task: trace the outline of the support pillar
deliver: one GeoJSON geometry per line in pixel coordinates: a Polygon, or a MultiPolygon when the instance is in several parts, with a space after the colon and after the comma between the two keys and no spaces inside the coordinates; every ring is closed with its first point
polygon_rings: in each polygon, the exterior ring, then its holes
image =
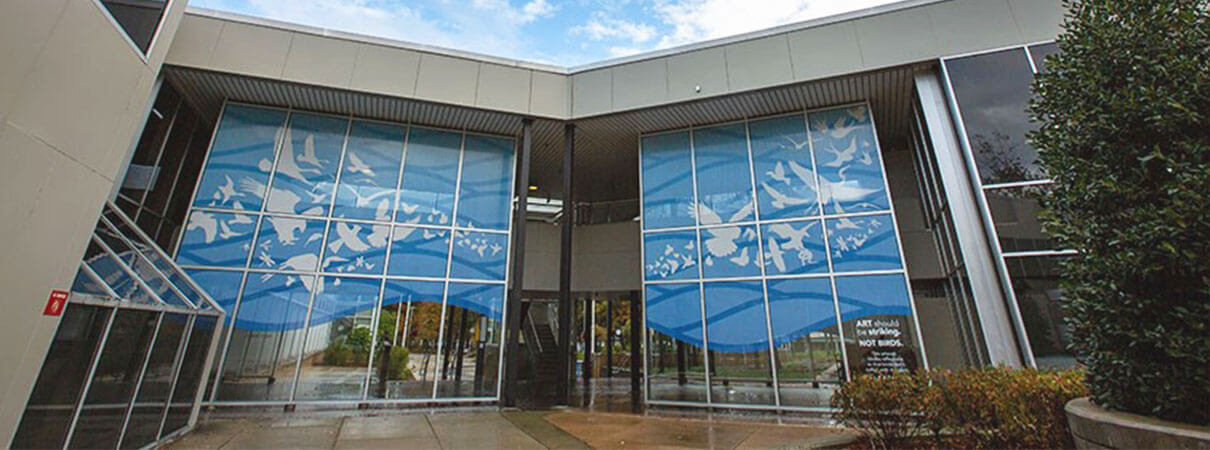
{"type": "Polygon", "coordinates": [[[505,324],[506,328],[504,357],[506,362],[505,381],[502,397],[504,406],[509,407],[515,406],[516,402],[518,365],[521,360],[519,349],[521,310],[521,300],[523,285],[524,252],[526,239],[526,225],[533,119],[525,118],[522,122],[522,137],[518,157],[514,192],[516,192],[513,222],[514,231],[511,249],[513,256],[510,270],[511,284],[507,302],[505,324]]]}
{"type": "Polygon", "coordinates": [[[562,203],[559,290],[558,340],[559,356],[558,366],[560,375],[557,388],[558,396],[558,404],[568,405],[570,387],[574,374],[571,368],[571,360],[574,349],[571,343],[571,324],[573,309],[571,294],[572,232],[574,221],[574,147],[575,124],[567,123],[564,128],[564,148],[562,178],[562,203]]]}
{"type": "Polygon", "coordinates": [[[642,366],[641,361],[645,354],[642,350],[641,340],[642,330],[640,317],[642,317],[640,296],[637,291],[631,293],[629,301],[630,307],[630,359],[631,407],[633,413],[640,413],[642,406],[642,397],[641,380],[643,375],[641,371],[642,366]]]}

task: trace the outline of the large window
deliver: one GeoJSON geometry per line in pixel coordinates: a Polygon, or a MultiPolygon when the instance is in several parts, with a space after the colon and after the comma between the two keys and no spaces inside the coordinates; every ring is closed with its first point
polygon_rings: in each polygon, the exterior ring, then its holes
{"type": "Polygon", "coordinates": [[[168,0],[96,0],[102,5],[134,45],[144,54],[148,52],[157,33],[168,4],[168,0]]]}
{"type": "Polygon", "coordinates": [[[397,401],[462,398],[497,399],[513,185],[514,143],[509,138],[230,103],[221,116],[175,259],[209,289],[232,311],[231,331],[224,337],[218,380],[211,395],[218,402],[397,401]]]}
{"type": "Polygon", "coordinates": [[[644,136],[641,141],[643,254],[648,357],[647,396],[651,403],[732,405],[769,408],[826,408],[831,390],[851,375],[915,370],[925,364],[894,216],[869,106],[853,105],[798,114],[644,136]]]}

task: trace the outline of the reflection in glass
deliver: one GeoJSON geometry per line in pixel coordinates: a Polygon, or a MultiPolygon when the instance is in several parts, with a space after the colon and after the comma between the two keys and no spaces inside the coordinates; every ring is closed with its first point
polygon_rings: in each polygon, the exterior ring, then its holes
{"type": "Polygon", "coordinates": [[[889,214],[832,219],[826,221],[833,268],[834,272],[899,269],[903,267],[892,219],[889,214]]]}
{"type": "Polygon", "coordinates": [[[752,156],[758,191],[759,213],[761,220],[771,220],[819,215],[817,184],[804,119],[801,114],[750,122],[748,126],[750,135],[752,156]]]}
{"type": "Polygon", "coordinates": [[[1046,57],[1059,52],[1057,44],[1053,43],[1047,43],[1029,47],[1030,55],[1039,74],[1047,71],[1046,57]]]}
{"type": "MultiPolygon", "coordinates": [[[[217,318],[211,316],[199,315],[194,318],[194,324],[182,357],[175,387],[165,419],[161,438],[186,427],[201,379],[203,366],[211,345],[217,323],[217,318]]],[[[222,349],[215,349],[216,353],[222,349]]]]}
{"type": "Polygon", "coordinates": [[[491,280],[504,281],[505,273],[509,235],[504,233],[472,232],[468,231],[454,231],[454,242],[451,259],[450,278],[461,279],[491,280]]]}
{"type": "Polygon", "coordinates": [[[989,184],[1045,178],[1045,174],[1037,159],[1037,151],[1025,141],[1025,135],[1036,127],[1028,118],[1026,108],[1031,95],[1030,86],[1033,76],[1025,51],[1021,47],[998,52],[947,60],[945,64],[950,80],[950,86],[958,104],[969,142],[983,184],[989,184]]]}
{"type": "Polygon", "coordinates": [[[890,205],[880,161],[880,156],[869,108],[863,105],[808,113],[807,120],[810,124],[811,145],[820,182],[820,195],[825,214],[839,214],[888,210],[890,205]]]}
{"type": "Polygon", "coordinates": [[[440,373],[437,398],[464,397],[494,397],[496,392],[502,333],[501,327],[504,292],[504,285],[485,285],[462,283],[450,283],[445,318],[440,373]]]}
{"type": "Polygon", "coordinates": [[[902,274],[885,275],[845,276],[835,278],[837,298],[846,340],[846,351],[851,374],[855,376],[862,374],[877,375],[916,370],[921,361],[913,321],[908,286],[902,274]]]}
{"type": "Polygon", "coordinates": [[[767,275],[826,273],[828,269],[824,239],[823,226],[819,220],[807,220],[809,221],[787,222],[761,225],[761,236],[764,246],[764,260],[767,275]]]}
{"type": "Polygon", "coordinates": [[[1044,186],[1029,186],[1029,187],[986,189],[985,192],[988,208],[992,217],[1002,252],[1012,252],[1055,249],[1054,244],[1051,238],[1044,230],[1039,216],[1042,209],[1039,200],[1048,188],[1044,186]]]}
{"type": "Polygon", "coordinates": [[[740,222],[753,220],[752,188],[747,145],[746,126],[742,123],[693,130],[693,142],[696,176],[699,181],[697,185],[698,202],[697,209],[700,226],[740,222]]]}
{"type": "Polygon", "coordinates": [[[457,226],[482,229],[506,230],[510,221],[510,215],[513,169],[513,142],[508,139],[470,134],[465,136],[465,148],[462,161],[461,179],[459,189],[457,226]]]}
{"type": "Polygon", "coordinates": [[[1063,257],[1046,256],[1048,257],[1010,257],[1005,260],[1026,333],[1037,364],[1039,368],[1068,368],[1077,364],[1070,347],[1071,343],[1071,331],[1064,321],[1066,314],[1063,308],[1062,292],[1059,285],[1059,263],[1063,257]]]}
{"type": "Polygon", "coordinates": [[[711,376],[712,403],[771,405],[775,404],[769,349],[768,330],[762,282],[758,281],[704,283],[704,295],[711,376]]]}
{"type": "Polygon", "coordinates": [[[372,274],[381,274],[386,260],[386,250],[390,226],[359,223],[332,221],[329,226],[328,237],[321,270],[325,272],[372,274]]]}
{"type": "Polygon", "coordinates": [[[266,215],[262,218],[251,267],[259,268],[310,272],[316,270],[323,241],[325,221],[311,220],[288,217],[266,215]]]}
{"type": "MultiPolygon", "coordinates": [[[[224,325],[222,330],[223,336],[218,342],[220,346],[225,342],[226,336],[231,330],[231,324],[236,311],[235,304],[244,276],[244,272],[236,271],[204,270],[187,270],[186,273],[204,290],[209,294],[214,301],[226,311],[224,325]]],[[[218,379],[217,372],[219,364],[216,362],[212,367],[206,391],[209,392],[218,379]]]]}
{"type": "Polygon", "coordinates": [[[703,336],[700,292],[698,283],[682,284],[658,284],[645,286],[646,318],[648,327],[649,377],[649,399],[699,402],[706,402],[705,369],[702,348],[703,336]]]}
{"type": "Polygon", "coordinates": [[[224,108],[222,118],[214,135],[213,141],[193,205],[254,211],[260,210],[274,159],[274,154],[286,116],[285,111],[234,104],[229,104],[224,108]]]}
{"type": "Polygon", "coordinates": [[[705,228],[701,229],[702,269],[704,278],[719,278],[749,276],[760,276],[758,238],[755,226],[728,226],[705,228]]]}
{"type": "Polygon", "coordinates": [[[147,53],[157,30],[167,4],[167,0],[145,0],[136,2],[116,0],[101,0],[99,3],[106,8],[110,15],[120,26],[133,43],[145,54],[147,53]]]}
{"type": "Polygon", "coordinates": [[[283,141],[265,210],[272,212],[318,216],[327,214],[335,183],[335,179],[348,126],[349,119],[303,113],[292,113],[283,141]]]}
{"type": "Polygon", "coordinates": [[[162,418],[168,401],[179,350],[190,318],[183,314],[165,313],[161,321],[130,416],[127,428],[122,439],[121,448],[141,448],[157,440],[162,418]]]}
{"type": "Polygon", "coordinates": [[[643,222],[645,229],[691,226],[695,224],[694,209],[694,195],[692,181],[692,156],[688,131],[643,137],[641,145],[642,174],[643,222]]]}
{"type": "Polygon", "coordinates": [[[361,398],[373,338],[372,321],[373,310],[377,305],[381,281],[377,279],[330,277],[322,277],[322,290],[315,295],[310,320],[295,399],[300,401],[311,400],[349,400],[361,398]]]}
{"type": "Polygon", "coordinates": [[[697,236],[695,230],[683,231],[648,233],[644,235],[644,277],[645,281],[664,280],[678,280],[697,279],[699,276],[697,264],[698,259],[697,236]]]}
{"type": "Polygon", "coordinates": [[[405,226],[396,226],[392,235],[391,254],[387,275],[441,278],[445,275],[447,260],[449,252],[449,239],[450,231],[446,229],[435,229],[405,226]]]}
{"type": "Polygon", "coordinates": [[[116,448],[129,403],[133,397],[139,375],[148,351],[152,338],[156,333],[156,326],[159,313],[145,310],[121,309],[116,314],[84,399],[69,447],[76,448],[116,448]]]}
{"type": "Polygon", "coordinates": [[[311,276],[249,273],[230,337],[221,380],[218,387],[218,400],[288,400],[298,354],[302,351],[302,337],[308,305],[315,278],[311,276]]]}
{"type": "Polygon", "coordinates": [[[30,396],[26,408],[11,444],[12,448],[63,448],[75,406],[78,401],[94,357],[112,310],[96,306],[68,303],[30,396]]]}
{"type": "Polygon", "coordinates": [[[242,267],[246,264],[255,225],[255,216],[241,214],[218,213],[194,210],[190,215],[176,258],[178,263],[184,265],[200,265],[216,267],[242,267]]]}
{"type": "Polygon", "coordinates": [[[455,186],[459,168],[458,163],[461,150],[462,136],[458,133],[412,127],[409,134],[396,215],[396,222],[409,224],[450,225],[452,220],[455,186]]]}
{"type": "Polygon", "coordinates": [[[351,126],[332,215],[336,217],[367,220],[390,221],[393,216],[394,201],[403,151],[404,129],[399,126],[373,122],[353,121],[351,126]]]}
{"type": "Polygon", "coordinates": [[[377,327],[372,369],[370,374],[369,397],[379,399],[424,398],[431,397],[437,369],[436,353],[444,282],[386,280],[377,327]]]}
{"type": "Polygon", "coordinates": [[[846,377],[829,278],[768,280],[769,307],[776,356],[781,405],[812,407],[829,407],[832,393],[846,377]]]}

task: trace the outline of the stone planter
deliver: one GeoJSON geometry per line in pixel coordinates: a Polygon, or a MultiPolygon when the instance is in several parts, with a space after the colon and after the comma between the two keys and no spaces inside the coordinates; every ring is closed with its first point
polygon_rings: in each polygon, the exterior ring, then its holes
{"type": "Polygon", "coordinates": [[[1210,449],[1210,427],[1199,426],[1167,421],[1140,415],[1107,410],[1095,405],[1086,397],[1072,400],[1065,408],[1072,434],[1077,448],[1086,449],[1110,448],[1115,449],[1139,448],[1152,449],[1210,449]]]}

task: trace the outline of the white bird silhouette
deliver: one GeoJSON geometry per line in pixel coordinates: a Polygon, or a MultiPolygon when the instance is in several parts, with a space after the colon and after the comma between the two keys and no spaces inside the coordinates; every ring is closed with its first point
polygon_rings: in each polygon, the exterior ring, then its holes
{"type": "Polygon", "coordinates": [[[252,224],[253,222],[251,216],[240,214],[236,214],[232,219],[227,222],[230,224],[252,224]]]}
{"type": "Polygon", "coordinates": [[[240,181],[239,189],[249,194],[258,198],[264,198],[266,186],[266,184],[250,177],[243,177],[240,181]]]}
{"type": "Polygon", "coordinates": [[[795,251],[801,264],[806,264],[814,261],[814,253],[810,250],[806,248],[806,240],[809,236],[810,230],[819,222],[809,222],[800,229],[796,229],[792,225],[784,223],[775,224],[770,226],[769,230],[783,239],[787,239],[785,243],[781,244],[781,249],[795,251]]]}
{"type": "Polygon", "coordinates": [[[305,241],[304,245],[309,245],[313,242],[322,238],[323,237],[321,232],[315,232],[310,235],[305,241]]]}
{"type": "Polygon", "coordinates": [[[815,174],[812,170],[805,168],[794,161],[790,161],[789,164],[790,171],[801,181],[812,190],[817,190],[816,187],[817,182],[815,174]]]}
{"type": "MultiPolygon", "coordinates": [[[[723,224],[721,216],[703,203],[698,203],[699,220],[702,225],[723,224]]],[[[753,209],[751,201],[737,211],[729,218],[728,223],[736,222],[742,220],[752,213],[753,209]]],[[[692,214],[692,207],[690,207],[691,211],[692,214]]]]}
{"type": "Polygon", "coordinates": [[[852,229],[858,229],[861,227],[848,218],[839,218],[835,223],[835,230],[852,229]]]}
{"type": "Polygon", "coordinates": [[[272,258],[267,252],[262,251],[258,253],[258,259],[264,266],[269,267],[274,267],[276,263],[272,258]]]}
{"type": "Polygon", "coordinates": [[[773,199],[771,203],[775,208],[783,209],[788,207],[806,204],[810,204],[811,200],[792,197],[783,194],[770,186],[766,183],[762,182],[762,185],[773,199]]]}
{"type": "Polygon", "coordinates": [[[371,227],[371,232],[366,238],[367,243],[374,248],[380,248],[386,246],[390,228],[385,225],[376,225],[371,227]]]}
{"type": "Polygon", "coordinates": [[[723,227],[719,228],[711,228],[703,230],[712,236],[703,242],[704,248],[708,251],[710,255],[717,257],[725,257],[730,255],[738,249],[736,242],[740,237],[741,231],[740,227],[723,227]]]}
{"type": "MultiPolygon", "coordinates": [[[[316,167],[316,168],[320,168],[329,161],[318,159],[315,151],[314,134],[309,133],[304,140],[304,150],[303,155],[297,158],[297,162],[304,162],[316,167]]],[[[320,173],[317,169],[315,173],[320,173]]]]}
{"type": "Polygon", "coordinates": [[[361,229],[361,225],[353,225],[337,222],[335,228],[338,238],[330,242],[328,245],[329,250],[336,252],[340,252],[342,247],[346,247],[353,252],[362,252],[371,248],[358,235],[361,229]]]}
{"type": "Polygon", "coordinates": [[[233,197],[241,195],[236,190],[234,181],[232,180],[230,176],[225,176],[226,183],[218,188],[213,197],[220,202],[218,203],[226,203],[233,197]]]}
{"type": "Polygon", "coordinates": [[[267,216],[266,218],[274,229],[276,235],[279,242],[285,245],[292,245],[297,242],[298,234],[306,229],[306,220],[302,219],[271,216],[267,216]]]}
{"type": "Polygon", "coordinates": [[[740,255],[728,259],[733,263],[738,266],[747,266],[750,261],[750,259],[747,246],[741,250],[740,255]]]}
{"type": "Polygon", "coordinates": [[[772,237],[768,237],[766,246],[768,259],[770,260],[779,271],[784,273],[786,271],[786,267],[781,249],[776,240],[772,237]]]}
{"type": "Polygon", "coordinates": [[[766,171],[766,175],[769,175],[773,180],[777,181],[781,181],[787,185],[791,184],[791,180],[786,176],[786,172],[785,168],[782,163],[783,162],[778,161],[775,167],[772,171],[766,171]]]}
{"type": "Polygon", "coordinates": [[[360,173],[368,178],[366,181],[372,184],[376,184],[373,178],[375,174],[372,168],[360,159],[355,152],[349,151],[351,152],[347,152],[348,164],[346,167],[347,171],[354,173],[360,173]]]}
{"type": "MultiPolygon", "coordinates": [[[[399,209],[403,214],[410,215],[416,212],[420,205],[412,205],[404,202],[400,202],[399,209]]],[[[433,209],[433,213],[437,213],[439,212],[433,209]]]]}
{"type": "Polygon", "coordinates": [[[834,146],[824,149],[835,156],[835,159],[824,164],[825,166],[832,167],[838,167],[850,161],[854,158],[857,148],[857,144],[856,139],[851,139],[849,145],[843,150],[837,150],[834,146]]]}
{"type": "MultiPolygon", "coordinates": [[[[315,168],[302,168],[298,166],[298,161],[304,160],[301,157],[296,160],[294,149],[291,129],[287,129],[285,140],[277,166],[277,173],[283,175],[305,182],[310,183],[302,173],[310,173],[317,174],[321,173],[319,169],[315,168]]],[[[312,136],[309,135],[304,144],[312,147],[311,150],[312,156],[314,151],[312,136]]]]}
{"type": "Polygon", "coordinates": [[[187,231],[191,231],[197,229],[201,229],[203,233],[204,242],[208,244],[213,242],[217,234],[218,228],[216,217],[211,214],[201,211],[194,211],[187,226],[187,231]]]}
{"type": "Polygon", "coordinates": [[[864,151],[862,155],[858,162],[864,165],[872,165],[873,163],[872,157],[870,151],[864,151]]]}
{"type": "Polygon", "coordinates": [[[222,239],[227,239],[244,235],[245,233],[241,233],[232,231],[227,222],[219,221],[218,224],[219,228],[219,232],[218,237],[222,239]]]}
{"type": "MultiPolygon", "coordinates": [[[[300,254],[287,259],[280,264],[279,268],[284,270],[311,271],[315,270],[316,264],[318,262],[318,258],[315,254],[306,253],[300,254]]],[[[309,290],[309,284],[303,283],[308,286],[309,290]]]]}
{"type": "Polygon", "coordinates": [[[794,150],[801,150],[809,144],[809,140],[805,139],[801,142],[799,142],[790,137],[786,135],[781,136],[786,140],[792,145],[794,150]]]}

